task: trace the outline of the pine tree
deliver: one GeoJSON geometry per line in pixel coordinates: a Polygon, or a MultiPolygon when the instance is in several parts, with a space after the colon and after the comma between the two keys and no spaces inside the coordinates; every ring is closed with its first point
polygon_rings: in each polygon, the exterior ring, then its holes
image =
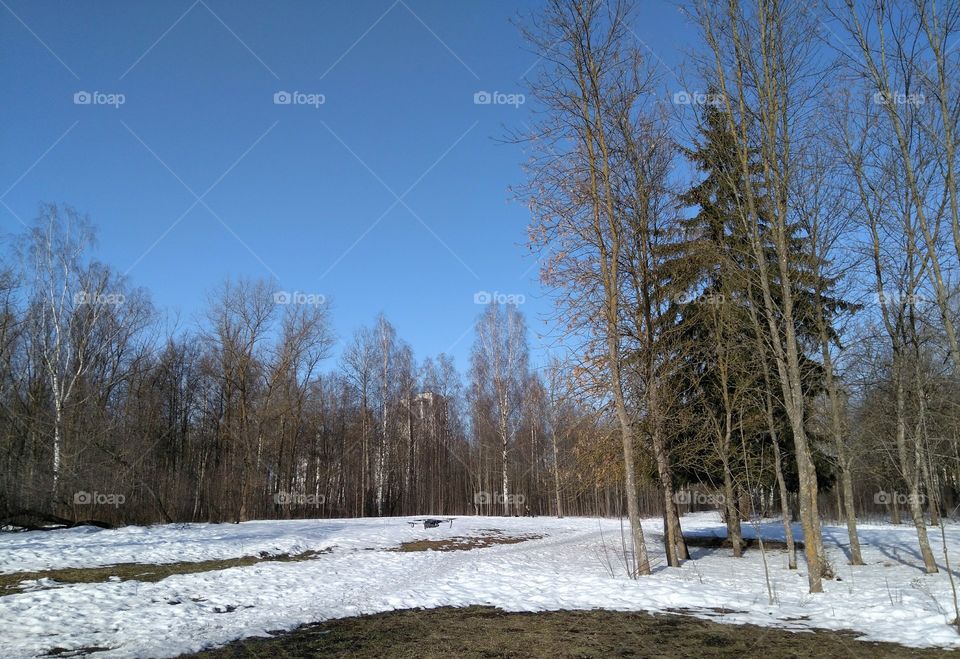
{"type": "MultiPolygon", "coordinates": [[[[693,411],[680,434],[689,450],[684,474],[688,479],[722,484],[725,519],[735,556],[740,554],[739,514],[737,502],[744,490],[762,484],[753,465],[763,449],[772,447],[780,459],[775,475],[782,499],[795,471],[783,468],[786,454],[792,453],[792,435],[786,414],[777,402],[778,377],[757,330],[764,318],[764,303],[759,299],[757,262],[751,253],[743,206],[745,185],[752,185],[759,208],[768,207],[760,175],[756,170],[752,181],[744,181],[728,119],[720,108],[707,104],[702,113],[698,143],[684,153],[703,177],[679,197],[680,204],[696,211],[682,221],[682,239],[675,243],[671,260],[678,356],[682,363],[683,397],[693,411]]],[[[849,306],[833,294],[836,282],[821,274],[798,221],[788,226],[792,292],[804,380],[804,396],[809,400],[824,392],[824,367],[812,355],[818,352],[821,318],[826,319],[831,341],[836,339],[832,319],[849,306]]],[[[780,290],[773,238],[761,214],[758,225],[774,293],[780,290]]],[[[824,461],[818,461],[818,471],[826,468],[824,461]]]]}

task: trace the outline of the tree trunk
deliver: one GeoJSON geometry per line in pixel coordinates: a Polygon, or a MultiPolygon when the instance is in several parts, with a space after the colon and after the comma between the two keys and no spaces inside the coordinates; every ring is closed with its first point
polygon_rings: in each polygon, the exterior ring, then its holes
{"type": "Polygon", "coordinates": [[[52,495],[53,502],[56,503],[58,498],[60,482],[61,468],[62,437],[61,430],[63,422],[62,419],[62,407],[58,400],[55,406],[55,420],[54,431],[53,454],[52,495]]]}
{"type": "Polygon", "coordinates": [[[833,434],[843,496],[843,508],[838,507],[838,516],[844,515],[847,528],[851,554],[850,565],[863,565],[859,540],[857,530],[855,509],[853,499],[852,478],[850,472],[850,464],[844,443],[841,404],[838,387],[834,377],[832,358],[829,348],[827,334],[818,292],[818,320],[820,327],[821,354],[823,359],[827,390],[831,413],[831,429],[833,434]]]}
{"type": "Polygon", "coordinates": [[[621,387],[619,368],[619,355],[617,346],[612,345],[614,338],[610,337],[607,342],[610,356],[610,366],[613,383],[615,406],[621,432],[625,474],[625,491],[634,555],[633,576],[650,574],[650,567],[640,519],[638,494],[636,484],[634,457],[634,438],[621,387]]]}
{"type": "Polygon", "coordinates": [[[665,528],[664,542],[668,565],[672,567],[679,567],[680,563],[678,548],[682,541],[680,528],[678,522],[678,517],[675,507],[673,486],[669,460],[662,436],[658,429],[654,431],[653,442],[654,453],[661,487],[663,493],[665,528]]]}
{"type": "Polygon", "coordinates": [[[553,457],[554,484],[556,507],[556,514],[558,518],[563,518],[563,512],[561,498],[561,491],[559,469],[559,454],[555,429],[551,434],[553,457]]]}
{"type": "Polygon", "coordinates": [[[846,519],[851,550],[851,558],[850,563],[853,565],[864,565],[862,558],[856,525],[856,516],[854,495],[852,478],[849,467],[841,471],[841,482],[843,493],[843,498],[844,512],[846,519]]]}
{"type": "MultiPolygon", "coordinates": [[[[918,541],[926,572],[931,573],[938,573],[938,568],[930,547],[922,505],[919,484],[919,466],[912,461],[910,456],[906,438],[905,397],[902,368],[902,355],[900,355],[895,366],[896,376],[896,440],[902,475],[908,489],[907,505],[913,522],[917,532],[918,541]]],[[[896,503],[899,493],[895,491],[893,496],[896,503]]]]}
{"type": "Polygon", "coordinates": [[[736,494],[733,479],[730,470],[728,460],[723,460],[724,498],[724,514],[727,530],[727,537],[731,545],[733,556],[738,558],[742,556],[742,541],[740,517],[736,504],[736,494]]]}
{"type": "Polygon", "coordinates": [[[788,556],[789,569],[793,570],[797,569],[796,548],[792,528],[792,516],[789,493],[786,487],[782,469],[782,461],[778,438],[773,422],[772,407],[768,393],[767,398],[767,405],[768,426],[770,430],[774,449],[774,458],[775,471],[781,502],[781,513],[788,556]]]}

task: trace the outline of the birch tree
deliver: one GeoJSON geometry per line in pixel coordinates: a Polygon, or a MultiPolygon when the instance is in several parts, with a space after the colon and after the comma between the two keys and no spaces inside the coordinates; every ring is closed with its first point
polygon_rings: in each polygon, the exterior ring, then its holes
{"type": "Polygon", "coordinates": [[[524,386],[528,378],[529,347],[527,341],[525,320],[514,304],[501,305],[495,301],[489,303],[476,322],[476,337],[471,356],[471,375],[475,387],[486,400],[490,401],[499,446],[500,484],[503,503],[502,512],[508,516],[511,512],[511,495],[509,469],[511,449],[521,422],[524,393],[524,386]]]}
{"type": "Polygon", "coordinates": [[[42,206],[40,214],[21,247],[22,278],[30,300],[31,337],[50,392],[53,420],[50,454],[51,491],[54,501],[59,498],[65,458],[65,412],[75,402],[79,384],[91,368],[92,360],[111,337],[97,335],[98,327],[114,305],[123,304],[125,298],[119,283],[107,268],[90,261],[88,252],[94,243],[94,232],[89,220],[71,208],[49,204],[42,206]]]}

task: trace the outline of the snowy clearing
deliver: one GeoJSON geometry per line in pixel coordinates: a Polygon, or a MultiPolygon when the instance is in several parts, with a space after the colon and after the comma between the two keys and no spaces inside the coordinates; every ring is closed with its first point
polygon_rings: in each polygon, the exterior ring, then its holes
{"type": "MultiPolygon", "coordinates": [[[[320,620],[414,607],[493,605],[509,611],[592,609],[664,611],[680,610],[722,622],[771,625],[793,629],[847,629],[862,633],[866,639],[916,646],[960,647],[960,636],[949,626],[953,599],[947,574],[924,575],[912,527],[861,524],[865,566],[849,567],[844,556],[845,529],[831,526],[823,528],[830,558],[841,580],[825,582],[824,594],[808,595],[801,552],[801,570],[788,571],[784,551],[767,552],[768,567],[778,603],[769,604],[760,551],[749,550],[743,559],[732,559],[726,550],[691,547],[694,559],[677,569],[662,567],[661,520],[645,520],[644,528],[657,568],[654,575],[634,582],[625,579],[614,552],[619,545],[620,522],[610,519],[465,517],[435,529],[412,528],[404,518],[250,522],[237,525],[192,524],[5,534],[0,542],[0,572],[99,566],[125,562],[164,563],[333,549],[310,561],[286,563],[270,562],[203,573],[175,575],[153,584],[134,581],[64,585],[41,583],[28,592],[0,597],[0,630],[8,657],[38,656],[54,649],[110,648],[96,656],[171,656],[320,620]],[[543,535],[540,539],[465,551],[385,552],[411,540],[480,536],[495,528],[507,535],[543,535]]],[[[683,518],[685,534],[723,535],[716,513],[699,513],[683,518]]],[[[763,523],[764,538],[779,538],[783,529],[774,521],[763,523]]],[[[960,525],[948,526],[948,545],[960,547],[960,525]]]]}

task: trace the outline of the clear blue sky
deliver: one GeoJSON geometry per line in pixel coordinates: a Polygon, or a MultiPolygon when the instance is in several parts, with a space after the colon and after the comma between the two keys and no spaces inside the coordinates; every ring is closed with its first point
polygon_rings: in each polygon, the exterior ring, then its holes
{"type": "MultiPolygon", "coordinates": [[[[537,266],[524,245],[528,215],[524,206],[512,200],[507,186],[521,182],[522,148],[496,142],[510,129],[521,129],[536,107],[474,103],[475,92],[526,93],[524,78],[537,63],[509,20],[536,8],[536,3],[420,1],[254,2],[246,0],[94,1],[0,0],[0,59],[5,88],[0,135],[0,232],[16,233],[35,216],[39,202],[66,203],[89,215],[98,228],[98,257],[151,291],[155,304],[194,324],[209,292],[227,277],[275,277],[281,290],[325,295],[332,304],[333,327],[342,341],[382,310],[421,358],[446,350],[465,369],[476,315],[475,292],[523,294],[534,349],[550,306],[538,284],[537,266]],[[323,105],[274,104],[275,92],[323,94],[323,105]],[[113,108],[105,95],[88,104],[74,103],[76,92],[123,94],[123,104],[113,108]]],[[[643,2],[635,33],[671,67],[679,60],[684,21],[671,2],[643,2]]]]}

